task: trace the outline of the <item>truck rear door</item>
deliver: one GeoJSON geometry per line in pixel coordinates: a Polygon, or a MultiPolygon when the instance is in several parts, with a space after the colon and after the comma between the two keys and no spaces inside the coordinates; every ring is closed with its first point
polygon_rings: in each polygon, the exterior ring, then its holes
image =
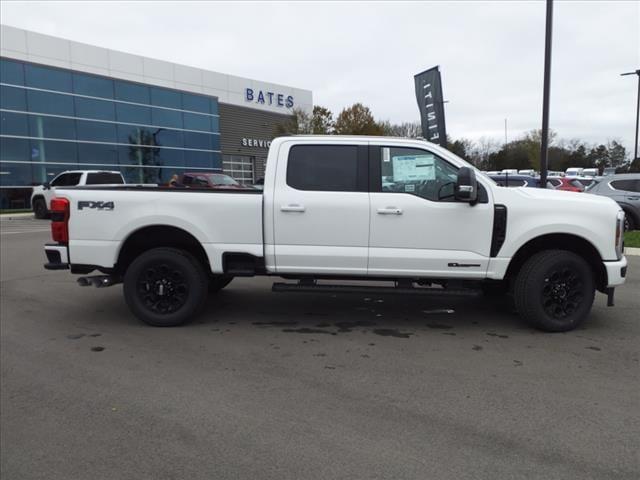
{"type": "Polygon", "coordinates": [[[343,143],[336,139],[335,144],[317,143],[310,140],[283,143],[278,157],[273,204],[273,218],[275,269],[277,273],[314,273],[363,275],[367,273],[369,231],[368,156],[367,141],[351,141],[343,143]]]}

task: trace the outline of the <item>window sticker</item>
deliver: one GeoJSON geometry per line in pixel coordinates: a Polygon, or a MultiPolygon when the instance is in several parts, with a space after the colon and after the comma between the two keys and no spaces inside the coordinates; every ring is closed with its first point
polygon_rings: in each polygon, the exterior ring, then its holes
{"type": "Polygon", "coordinates": [[[393,170],[393,177],[395,182],[415,182],[435,179],[435,160],[433,155],[421,155],[417,156],[395,156],[392,158],[393,170]]]}
{"type": "Polygon", "coordinates": [[[388,147],[383,147],[382,150],[382,156],[383,162],[387,163],[390,162],[390,148],[388,147]]]}

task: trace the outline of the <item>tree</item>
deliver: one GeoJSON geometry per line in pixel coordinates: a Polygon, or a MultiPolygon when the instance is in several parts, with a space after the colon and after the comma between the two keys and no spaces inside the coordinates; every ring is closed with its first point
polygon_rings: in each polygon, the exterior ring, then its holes
{"type": "Polygon", "coordinates": [[[276,136],[280,136],[300,134],[307,134],[312,133],[311,126],[311,117],[308,113],[301,109],[295,108],[292,112],[291,116],[284,122],[276,124],[274,132],[276,136]]]}
{"type": "Polygon", "coordinates": [[[472,151],[474,147],[473,141],[464,138],[453,140],[448,137],[447,140],[448,150],[460,157],[470,162],[475,164],[474,160],[472,157],[472,151]]]}
{"type": "Polygon", "coordinates": [[[422,136],[422,131],[420,122],[405,122],[398,124],[392,124],[388,121],[384,121],[379,123],[383,130],[383,135],[387,136],[391,136],[407,138],[417,138],[422,136]]]}
{"type": "Polygon", "coordinates": [[[332,112],[328,109],[324,107],[316,105],[313,108],[312,116],[310,122],[311,133],[316,134],[329,134],[333,133],[335,124],[332,112]]]}
{"type": "Polygon", "coordinates": [[[615,140],[611,140],[613,141],[609,141],[607,147],[609,160],[612,167],[619,167],[623,165],[626,161],[627,156],[625,147],[615,140]]]}
{"type": "Polygon", "coordinates": [[[383,135],[384,131],[381,125],[376,122],[369,108],[360,103],[356,103],[350,107],[343,109],[336,120],[334,132],[340,135],[383,135]]]}

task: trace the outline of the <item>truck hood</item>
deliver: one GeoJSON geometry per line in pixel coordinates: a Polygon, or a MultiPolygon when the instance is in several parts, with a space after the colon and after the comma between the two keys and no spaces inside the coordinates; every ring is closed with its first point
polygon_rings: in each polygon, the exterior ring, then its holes
{"type": "Polygon", "coordinates": [[[575,192],[538,188],[518,187],[514,188],[498,187],[493,190],[496,203],[505,202],[509,203],[523,201],[529,204],[538,206],[535,208],[552,208],[556,211],[565,209],[573,214],[578,210],[585,215],[589,215],[589,209],[594,208],[599,209],[610,209],[614,214],[621,209],[616,202],[610,198],[582,192],[575,192]]]}

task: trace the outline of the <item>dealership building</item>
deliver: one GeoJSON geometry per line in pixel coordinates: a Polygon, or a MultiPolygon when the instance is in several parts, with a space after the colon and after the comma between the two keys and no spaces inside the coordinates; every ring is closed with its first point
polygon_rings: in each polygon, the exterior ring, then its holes
{"type": "Polygon", "coordinates": [[[0,209],[29,208],[30,188],[51,179],[64,170],[117,170],[122,172],[128,182],[166,183],[174,173],[222,171],[249,185],[263,176],[268,148],[279,128],[291,118],[292,110],[299,109],[310,112],[312,108],[312,91],[192,67],[140,56],[1,25],[0,56],[0,209]]]}

